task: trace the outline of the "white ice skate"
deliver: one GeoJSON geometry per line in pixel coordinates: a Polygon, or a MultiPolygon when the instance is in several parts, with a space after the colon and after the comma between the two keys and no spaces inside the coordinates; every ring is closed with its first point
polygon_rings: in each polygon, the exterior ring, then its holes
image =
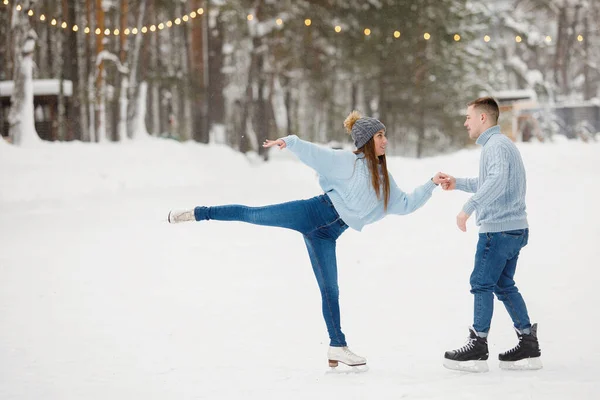
{"type": "Polygon", "coordinates": [[[169,212],[168,217],[168,222],[172,224],[190,221],[195,221],[194,211],[193,209],[191,210],[173,210],[169,212]]]}
{"type": "Polygon", "coordinates": [[[329,367],[338,367],[338,361],[349,366],[358,366],[366,364],[366,359],[352,352],[347,346],[341,347],[336,347],[330,346],[328,351],[329,367]]]}

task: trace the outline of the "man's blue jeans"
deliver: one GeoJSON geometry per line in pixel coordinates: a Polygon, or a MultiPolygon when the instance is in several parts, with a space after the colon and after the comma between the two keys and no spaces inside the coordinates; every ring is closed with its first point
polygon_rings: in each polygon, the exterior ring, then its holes
{"type": "Polygon", "coordinates": [[[503,302],[516,328],[522,330],[531,326],[525,303],[515,284],[514,275],[520,250],[528,243],[529,229],[479,234],[479,238],[475,260],[475,266],[470,278],[471,292],[474,296],[474,321],[473,328],[478,332],[489,333],[493,311],[493,293],[503,302]]]}
{"type": "Polygon", "coordinates": [[[241,205],[231,205],[208,207],[195,207],[194,212],[196,221],[206,220],[239,221],[260,225],[280,227],[295,230],[303,234],[311,262],[322,296],[322,310],[330,338],[330,345],[339,347],[347,345],[340,323],[339,294],[337,274],[336,245],[336,240],[348,227],[340,217],[327,195],[323,194],[314,198],[260,207],[249,207],[241,205]]]}

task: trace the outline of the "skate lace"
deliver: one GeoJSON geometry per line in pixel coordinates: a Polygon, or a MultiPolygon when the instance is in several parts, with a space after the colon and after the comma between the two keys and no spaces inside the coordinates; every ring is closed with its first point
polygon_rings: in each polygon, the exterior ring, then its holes
{"type": "Polygon", "coordinates": [[[343,347],[343,352],[350,358],[358,358],[358,356],[354,353],[347,347],[345,347],[344,349],[343,347]]]}
{"type": "Polygon", "coordinates": [[[457,353],[462,353],[472,350],[475,345],[476,339],[474,338],[468,338],[466,344],[462,347],[456,350],[457,353]]]}
{"type": "Polygon", "coordinates": [[[519,350],[520,349],[520,345],[523,337],[519,336],[519,341],[517,345],[513,348],[505,352],[505,354],[511,354],[519,350]]]}

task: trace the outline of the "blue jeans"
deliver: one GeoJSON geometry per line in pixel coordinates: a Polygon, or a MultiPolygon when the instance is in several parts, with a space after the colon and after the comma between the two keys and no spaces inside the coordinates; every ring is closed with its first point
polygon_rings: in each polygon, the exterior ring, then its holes
{"type": "Polygon", "coordinates": [[[493,293],[503,302],[516,328],[522,330],[531,326],[525,302],[518,289],[515,285],[514,276],[520,250],[528,243],[529,229],[479,234],[479,238],[475,260],[475,266],[470,278],[471,292],[474,296],[474,321],[473,328],[478,332],[489,333],[493,312],[493,293]]]}
{"type": "Polygon", "coordinates": [[[348,227],[340,217],[327,195],[324,194],[313,198],[260,207],[249,207],[241,205],[231,205],[208,207],[195,207],[194,212],[196,221],[207,220],[240,221],[258,225],[280,227],[294,230],[303,234],[314,273],[320,289],[322,300],[322,311],[330,338],[330,345],[339,347],[347,345],[340,323],[339,292],[337,275],[336,240],[348,227]]]}

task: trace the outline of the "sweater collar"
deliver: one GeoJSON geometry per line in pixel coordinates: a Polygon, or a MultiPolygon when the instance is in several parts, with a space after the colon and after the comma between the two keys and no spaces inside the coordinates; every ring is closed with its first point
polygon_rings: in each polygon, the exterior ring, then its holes
{"type": "Polygon", "coordinates": [[[500,128],[499,124],[489,128],[483,132],[481,134],[476,141],[476,143],[482,146],[484,146],[490,138],[492,135],[501,133],[500,132],[500,128]]]}

